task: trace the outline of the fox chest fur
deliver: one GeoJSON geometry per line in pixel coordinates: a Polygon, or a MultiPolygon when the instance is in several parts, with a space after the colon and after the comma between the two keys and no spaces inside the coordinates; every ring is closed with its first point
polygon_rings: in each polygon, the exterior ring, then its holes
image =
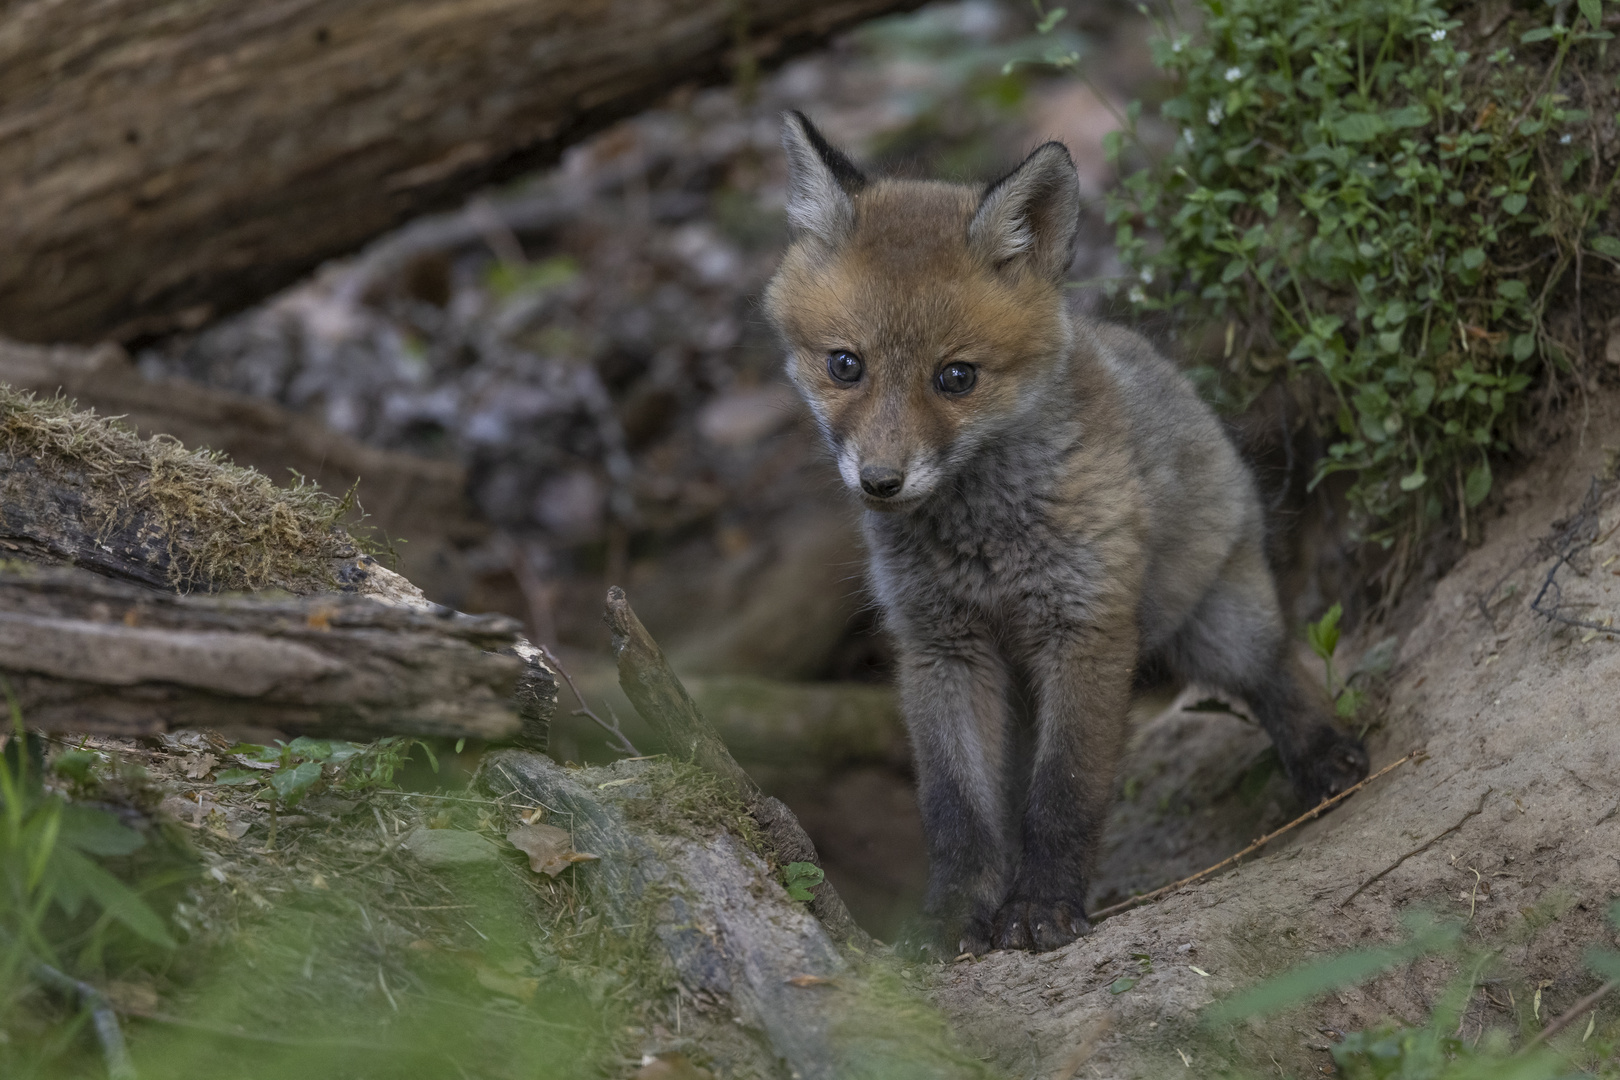
{"type": "Polygon", "coordinates": [[[784,124],[793,241],[767,291],[766,308],[787,350],[787,372],[808,404],[847,488],[864,506],[871,583],[896,644],[901,701],[916,764],[931,875],[917,947],[980,952],[990,948],[1054,949],[1086,931],[1085,898],[1124,734],[1133,677],[1141,660],[1245,701],[1272,738],[1301,798],[1312,802],[1366,775],[1361,744],[1334,730],[1293,663],[1263,548],[1260,506],[1253,481],[1217,421],[1178,372],[1136,334],[1072,316],[1062,291],[1081,211],[1077,181],[1067,149],[1049,142],[1006,177],[984,189],[929,182],[868,179],[797,113],[784,124]],[[1026,754],[1016,731],[1034,729],[1026,754]]]}

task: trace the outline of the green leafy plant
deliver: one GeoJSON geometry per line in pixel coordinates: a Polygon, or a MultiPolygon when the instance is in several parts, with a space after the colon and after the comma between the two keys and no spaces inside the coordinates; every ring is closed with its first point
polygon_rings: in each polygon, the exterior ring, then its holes
{"type": "Polygon", "coordinates": [[[19,987],[33,962],[56,963],[64,945],[85,944],[94,956],[108,927],[116,923],[146,942],[168,950],[176,944],[164,920],[138,891],[101,866],[99,859],[129,855],[145,845],[145,838],[106,811],[72,803],[45,789],[29,754],[21,752],[26,742],[20,711],[13,699],[10,704],[12,731],[6,753],[0,761],[0,999],[19,987]],[[64,938],[50,918],[54,911],[75,931],[64,938]],[[81,916],[99,912],[86,929],[76,924],[81,916]]]}
{"type": "Polygon", "coordinates": [[[415,747],[422,747],[436,773],[439,765],[431,747],[424,741],[401,736],[386,737],[369,744],[356,744],[340,740],[322,740],[301,736],[289,742],[277,741],[275,746],[244,743],[233,746],[230,752],[246,760],[272,765],[272,769],[235,768],[219,771],[215,782],[227,785],[265,784],[269,795],[282,807],[294,806],[323,781],[342,791],[362,791],[387,786],[415,747]]]}
{"type": "Polygon", "coordinates": [[[1324,661],[1326,690],[1334,701],[1337,714],[1344,719],[1352,719],[1358,710],[1365,695],[1362,691],[1351,687],[1348,678],[1341,683],[1335,678],[1333,659],[1340,636],[1341,604],[1336,601],[1321,618],[1306,625],[1307,640],[1315,654],[1324,661]]]}
{"type": "Polygon", "coordinates": [[[1158,111],[1178,132],[1173,149],[1155,157],[1138,136],[1135,109],[1107,143],[1112,159],[1146,152],[1152,163],[1126,178],[1107,205],[1122,258],[1133,273],[1127,296],[1138,308],[1225,321],[1229,371],[1208,373],[1240,406],[1272,378],[1309,375],[1322,389],[1330,444],[1311,484],[1339,471],[1355,473],[1348,496],[1368,537],[1388,543],[1438,517],[1448,502],[1476,506],[1492,488],[1490,453],[1506,449],[1537,371],[1570,368],[1575,354],[1547,325],[1548,303],[1580,252],[1615,258],[1620,241],[1600,233],[1616,182],[1579,135],[1590,118],[1557,89],[1571,52],[1606,40],[1598,0],[1583,0],[1569,20],[1532,28],[1521,41],[1548,64],[1539,91],[1508,49],[1477,60],[1457,46],[1458,22],[1433,0],[1202,0],[1196,33],[1162,23],[1153,54],[1176,90],[1158,111]]]}
{"type": "Polygon", "coordinates": [[[811,889],[825,882],[825,874],[822,868],[810,862],[791,862],[783,869],[783,882],[790,896],[795,900],[808,903],[815,897],[811,889]]]}

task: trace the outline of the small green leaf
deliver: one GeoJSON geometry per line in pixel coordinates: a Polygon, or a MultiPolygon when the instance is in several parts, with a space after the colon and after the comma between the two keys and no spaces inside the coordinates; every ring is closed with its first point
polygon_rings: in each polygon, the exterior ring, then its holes
{"type": "Polygon", "coordinates": [[[1400,479],[1399,486],[1402,491],[1408,492],[1416,490],[1426,484],[1427,478],[1420,467],[1400,479]]]}
{"type": "Polygon", "coordinates": [[[1482,461],[1479,465],[1469,471],[1465,479],[1464,498],[1466,505],[1471,508],[1479,505],[1488,495],[1492,485],[1492,474],[1488,462],[1482,461]]]}
{"type": "Polygon", "coordinates": [[[810,890],[824,882],[825,876],[824,870],[815,864],[807,862],[791,862],[783,869],[783,882],[790,896],[797,901],[809,903],[815,896],[810,890]]]}
{"type": "Polygon", "coordinates": [[[1461,258],[1464,267],[1471,270],[1480,268],[1484,264],[1486,257],[1482,249],[1476,247],[1467,249],[1462,253],[1461,258]]]}
{"type": "Polygon", "coordinates": [[[1109,990],[1112,995],[1120,995],[1130,990],[1136,986],[1140,980],[1136,977],[1125,976],[1116,979],[1110,985],[1109,990]]]}
{"type": "Polygon", "coordinates": [[[1555,35],[1553,28],[1544,26],[1531,29],[1521,36],[1521,43],[1533,43],[1550,39],[1555,35]]]}
{"type": "Polygon", "coordinates": [[[1389,127],[1397,129],[1405,128],[1421,127],[1429,123],[1430,117],[1427,107],[1421,104],[1416,104],[1390,111],[1384,115],[1385,122],[1389,127]]]}
{"type": "Polygon", "coordinates": [[[1056,25],[1066,17],[1067,13],[1065,8],[1059,7],[1051,10],[1036,24],[1036,33],[1044,35],[1050,33],[1056,25]]]}
{"type": "Polygon", "coordinates": [[[238,768],[220,771],[215,775],[215,783],[223,785],[244,785],[258,782],[266,778],[269,774],[261,771],[238,768]]]}
{"type": "Polygon", "coordinates": [[[1386,130],[1385,121],[1378,114],[1364,113],[1352,113],[1342,117],[1333,124],[1334,133],[1342,140],[1348,142],[1364,142],[1375,138],[1386,130]]]}
{"type": "Polygon", "coordinates": [[[1502,204],[1504,211],[1510,214],[1517,214],[1522,212],[1527,204],[1527,197],[1521,193],[1512,193],[1505,197],[1502,204]]]}
{"type": "Polygon", "coordinates": [[[1600,254],[1611,258],[1620,259],[1620,239],[1605,235],[1599,235],[1590,241],[1589,246],[1592,250],[1600,254]]]}
{"type": "Polygon", "coordinates": [[[1523,333],[1514,337],[1512,344],[1512,354],[1514,359],[1521,362],[1530,358],[1535,348],[1535,336],[1531,333],[1523,333]]]}
{"type": "Polygon", "coordinates": [[[1586,19],[1590,27],[1594,29],[1600,28],[1602,24],[1601,4],[1600,0],[1578,0],[1579,10],[1586,19]]]}
{"type": "Polygon", "coordinates": [[[1340,636],[1339,624],[1342,617],[1342,605],[1336,601],[1320,619],[1307,625],[1307,635],[1309,643],[1315,654],[1324,660],[1331,660],[1340,636]]]}
{"type": "Polygon", "coordinates": [[[332,742],[325,740],[319,740],[300,735],[288,744],[288,749],[294,755],[308,760],[325,761],[331,757],[333,750],[332,742]]]}
{"type": "Polygon", "coordinates": [[[1527,288],[1522,281],[1515,279],[1509,279],[1498,282],[1496,291],[1502,298],[1510,300],[1524,300],[1528,298],[1527,288]]]}
{"type": "Polygon", "coordinates": [[[289,769],[280,769],[270,775],[270,784],[282,801],[288,805],[296,803],[321,776],[322,764],[317,761],[308,761],[289,769]]]}

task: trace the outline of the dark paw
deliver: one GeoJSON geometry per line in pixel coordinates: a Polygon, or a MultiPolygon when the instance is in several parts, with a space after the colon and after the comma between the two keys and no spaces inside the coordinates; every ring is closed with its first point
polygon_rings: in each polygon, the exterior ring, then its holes
{"type": "Polygon", "coordinates": [[[1313,732],[1304,751],[1292,762],[1284,762],[1299,799],[1308,807],[1313,807],[1353,786],[1368,775],[1369,762],[1363,741],[1324,724],[1313,732]]]}
{"type": "Polygon", "coordinates": [[[1065,945],[1090,932],[1090,926],[1079,903],[1018,900],[1014,899],[1003,905],[994,920],[992,942],[997,949],[1013,949],[1040,952],[1052,951],[1065,945]]]}

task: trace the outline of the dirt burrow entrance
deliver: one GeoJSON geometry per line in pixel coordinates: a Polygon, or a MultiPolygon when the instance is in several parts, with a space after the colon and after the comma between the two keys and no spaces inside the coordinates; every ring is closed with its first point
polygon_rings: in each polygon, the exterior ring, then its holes
{"type": "MultiPolygon", "coordinates": [[[[1367,738],[1374,768],[1424,746],[1428,759],[1396,770],[1328,816],[1303,827],[1236,871],[1104,922],[1087,938],[1051,954],[999,953],[937,969],[934,996],[968,1039],[1020,1076],[1050,1076],[1088,1039],[1096,1046],[1076,1075],[1109,1078],[1208,1075],[1237,1060],[1296,1075],[1325,1072],[1330,1033],[1364,1029],[1385,1020],[1421,1025],[1454,966],[1442,959],[1425,959],[1278,1017],[1215,1033],[1198,1029],[1198,1009],[1212,1000],[1313,957],[1402,938],[1401,914],[1415,908],[1466,921],[1465,940],[1501,949],[1504,985],[1475,991],[1460,1031],[1470,1043],[1489,1027],[1538,1028],[1598,985],[1581,960],[1584,948],[1616,940],[1603,915],[1620,886],[1620,640],[1600,630],[1620,606],[1620,482],[1613,480],[1614,447],[1620,446],[1620,394],[1593,400],[1590,421],[1502,486],[1492,515],[1472,526],[1485,540],[1440,581],[1415,623],[1400,636],[1384,712],[1367,738]],[[1573,531],[1590,541],[1565,563],[1539,605],[1592,627],[1550,621],[1531,609],[1583,502],[1586,513],[1573,531]]],[[[1093,906],[1175,879],[1231,853],[1295,812],[1278,778],[1267,774],[1264,737],[1231,715],[1186,712],[1187,695],[1137,732],[1104,857],[1093,906]]],[[[1598,1009],[1598,1030],[1615,1022],[1615,1005],[1598,1009]]]]}

